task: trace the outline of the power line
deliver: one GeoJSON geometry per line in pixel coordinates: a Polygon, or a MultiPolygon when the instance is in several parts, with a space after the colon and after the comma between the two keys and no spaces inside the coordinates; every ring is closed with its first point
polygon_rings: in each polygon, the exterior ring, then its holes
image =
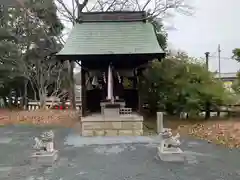
{"type": "MultiPolygon", "coordinates": [[[[237,60],[232,57],[223,57],[221,56],[222,48],[221,50],[220,45],[219,43],[217,50],[218,51],[214,51],[216,52],[210,54],[209,57],[216,58],[218,58],[219,62],[220,61],[225,59],[226,60],[237,60]],[[215,54],[219,53],[218,54],[218,55],[215,54]]],[[[221,61],[219,64],[221,65],[221,61]]],[[[221,69],[221,66],[220,67],[221,69]]]]}
{"type": "Polygon", "coordinates": [[[213,52],[215,53],[211,53],[210,52],[209,57],[214,56],[216,55],[218,51],[213,52]]]}
{"type": "MultiPolygon", "coordinates": [[[[236,60],[234,58],[230,57],[220,57],[222,61],[222,59],[225,60],[223,59],[228,60],[236,60]]],[[[217,58],[219,56],[208,56],[211,57],[217,58]]]]}

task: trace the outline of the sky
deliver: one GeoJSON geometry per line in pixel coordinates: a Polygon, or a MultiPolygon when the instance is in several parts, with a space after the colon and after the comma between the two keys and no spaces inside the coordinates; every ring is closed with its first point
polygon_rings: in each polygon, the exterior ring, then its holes
{"type": "MultiPolygon", "coordinates": [[[[190,5],[195,8],[195,13],[191,16],[186,16],[175,12],[173,17],[162,19],[165,23],[175,27],[174,31],[173,29],[168,29],[168,43],[170,48],[182,50],[186,52],[191,56],[198,57],[205,57],[205,52],[210,52],[210,56],[215,56],[209,58],[209,67],[211,71],[218,71],[219,63],[218,64],[217,52],[218,44],[220,44],[221,50],[221,68],[220,72],[223,73],[237,72],[240,68],[240,63],[238,63],[234,60],[231,59],[233,49],[240,47],[240,25],[237,21],[240,16],[240,0],[185,0],[186,4],[190,5]]],[[[64,0],[65,3],[71,4],[71,0],[64,0]]]]}
{"type": "MultiPolygon", "coordinates": [[[[220,44],[221,50],[221,71],[219,71],[223,73],[232,72],[237,72],[240,68],[240,62],[239,65],[236,61],[229,59],[232,55],[232,49],[240,47],[240,24],[238,24],[238,17],[240,17],[240,0],[191,0],[191,4],[195,9],[195,14],[192,16],[187,16],[179,14],[175,15],[173,18],[164,20],[175,26],[176,30],[168,30],[169,45],[176,49],[180,49],[186,51],[189,55],[197,57],[205,57],[204,53],[208,51],[213,56],[217,56],[217,50],[218,44],[220,44]]],[[[218,70],[218,61],[217,57],[210,57],[209,64],[210,69],[214,71],[218,70]]]]}

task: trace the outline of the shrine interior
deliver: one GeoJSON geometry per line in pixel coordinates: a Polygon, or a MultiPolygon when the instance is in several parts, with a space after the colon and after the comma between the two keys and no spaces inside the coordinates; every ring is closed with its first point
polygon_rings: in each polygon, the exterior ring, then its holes
{"type": "MultiPolygon", "coordinates": [[[[134,74],[133,70],[118,70],[113,68],[113,96],[115,100],[116,101],[125,102],[127,108],[128,107],[134,109],[132,110],[137,110],[138,106],[138,97],[137,82],[137,78],[134,74]]],[[[94,112],[100,112],[101,110],[100,103],[104,101],[106,99],[107,95],[107,81],[108,77],[107,68],[106,71],[93,71],[89,72],[86,78],[86,101],[87,111],[94,112]]]]}

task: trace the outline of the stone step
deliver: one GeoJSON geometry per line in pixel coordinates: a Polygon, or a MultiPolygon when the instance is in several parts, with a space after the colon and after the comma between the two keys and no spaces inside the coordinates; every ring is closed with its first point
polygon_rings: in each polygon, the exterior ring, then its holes
{"type": "Polygon", "coordinates": [[[143,128],[143,122],[130,121],[126,122],[122,121],[102,121],[98,122],[82,122],[82,129],[85,130],[142,130],[143,128]]]}
{"type": "Polygon", "coordinates": [[[142,136],[143,134],[143,130],[83,130],[82,132],[82,136],[90,137],[93,136],[142,136]]]}

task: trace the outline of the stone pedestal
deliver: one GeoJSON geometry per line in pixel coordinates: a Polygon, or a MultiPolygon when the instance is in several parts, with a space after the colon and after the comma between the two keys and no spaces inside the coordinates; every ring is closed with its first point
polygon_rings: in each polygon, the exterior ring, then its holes
{"type": "Polygon", "coordinates": [[[157,112],[157,134],[159,134],[163,132],[164,131],[163,124],[163,112],[157,112]]]}
{"type": "MultiPolygon", "coordinates": [[[[108,101],[102,101],[104,102],[100,102],[100,106],[104,108],[107,106],[112,104],[112,102],[108,101]]],[[[117,101],[115,102],[114,103],[114,104],[118,104],[121,108],[125,107],[125,105],[126,105],[124,101],[117,101]]]]}
{"type": "Polygon", "coordinates": [[[119,116],[119,108],[104,108],[102,113],[103,117],[114,117],[119,116]]]}
{"type": "Polygon", "coordinates": [[[58,152],[57,150],[53,150],[52,152],[43,151],[35,152],[31,155],[31,163],[33,164],[48,165],[52,165],[57,161],[58,157],[58,152]]]}
{"type": "Polygon", "coordinates": [[[97,114],[81,118],[81,128],[82,136],[139,136],[143,135],[143,117],[139,115],[134,113],[130,116],[120,116],[119,113],[113,116],[102,116],[101,114],[97,114]]]}
{"type": "Polygon", "coordinates": [[[121,108],[125,107],[125,102],[123,101],[122,103],[122,101],[111,103],[113,102],[108,101],[104,101],[100,103],[101,109],[101,114],[104,116],[109,116],[113,115],[114,116],[118,114],[119,114],[119,108],[121,108]]]}
{"type": "Polygon", "coordinates": [[[179,148],[164,148],[158,147],[157,149],[157,153],[160,158],[162,161],[171,162],[183,162],[184,160],[184,156],[183,151],[179,148]]]}

